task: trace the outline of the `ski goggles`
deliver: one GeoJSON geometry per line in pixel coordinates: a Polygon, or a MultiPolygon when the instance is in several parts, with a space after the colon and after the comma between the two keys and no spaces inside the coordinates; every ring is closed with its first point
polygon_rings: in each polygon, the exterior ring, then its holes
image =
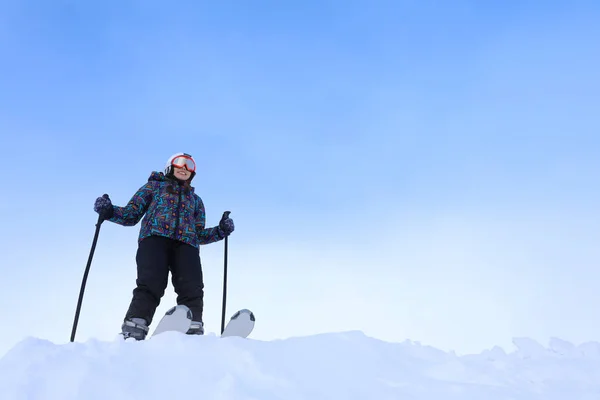
{"type": "Polygon", "coordinates": [[[194,172],[196,168],[196,164],[195,163],[191,157],[185,156],[178,156],[172,160],[171,164],[176,167],[180,168],[184,168],[185,167],[188,171],[193,172],[194,172]]]}

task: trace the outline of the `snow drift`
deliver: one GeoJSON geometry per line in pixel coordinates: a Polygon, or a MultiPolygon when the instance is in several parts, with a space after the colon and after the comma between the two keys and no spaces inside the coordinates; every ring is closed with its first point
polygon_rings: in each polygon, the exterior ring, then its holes
{"type": "Polygon", "coordinates": [[[235,338],[220,338],[213,334],[197,337],[168,332],[144,342],[102,341],[93,340],[82,343],[55,344],[41,339],[29,338],[19,343],[0,360],[0,400],[158,400],[192,398],[200,399],[311,400],[354,399],[469,400],[593,400],[600,399],[600,343],[590,343],[578,346],[554,338],[547,348],[530,339],[514,339],[516,350],[509,354],[498,347],[475,355],[460,356],[412,342],[390,343],[368,337],[359,332],[335,333],[270,341],[235,338]]]}

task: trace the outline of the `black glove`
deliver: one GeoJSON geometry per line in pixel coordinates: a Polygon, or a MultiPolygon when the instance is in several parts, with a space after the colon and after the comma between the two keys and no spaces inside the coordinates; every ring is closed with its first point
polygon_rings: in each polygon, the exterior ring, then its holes
{"type": "Polygon", "coordinates": [[[113,205],[108,195],[105,194],[101,197],[97,198],[94,204],[94,211],[101,215],[104,219],[108,219],[112,217],[114,213],[113,205]]]}
{"type": "Polygon", "coordinates": [[[219,229],[222,234],[221,236],[225,237],[230,235],[234,230],[235,228],[233,220],[229,217],[229,213],[227,211],[219,223],[219,229]]]}

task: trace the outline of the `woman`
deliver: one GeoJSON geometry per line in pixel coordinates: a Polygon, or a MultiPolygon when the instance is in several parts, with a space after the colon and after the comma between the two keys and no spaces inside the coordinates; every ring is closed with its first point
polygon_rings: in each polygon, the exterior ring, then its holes
{"type": "Polygon", "coordinates": [[[136,287],[133,291],[133,297],[125,316],[122,328],[122,335],[126,338],[145,339],[157,308],[168,284],[169,270],[172,275],[172,283],[177,296],[177,303],[185,305],[191,310],[194,319],[187,334],[203,334],[203,277],[199,252],[199,246],[219,241],[234,232],[234,222],[229,218],[224,218],[217,227],[205,228],[205,211],[203,202],[190,184],[195,175],[196,163],[190,155],[185,153],[179,153],[170,157],[163,172],[152,172],[147,183],[136,192],[125,207],[114,206],[108,197],[98,197],[93,210],[105,216],[106,220],[125,226],[134,226],[143,218],[140,231],[136,256],[137,270],[136,287]]]}

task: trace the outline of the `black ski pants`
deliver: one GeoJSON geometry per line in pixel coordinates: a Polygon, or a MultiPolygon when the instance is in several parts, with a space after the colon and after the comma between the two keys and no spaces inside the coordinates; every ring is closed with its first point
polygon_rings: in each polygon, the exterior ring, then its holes
{"type": "Polygon", "coordinates": [[[145,319],[150,326],[157,308],[167,288],[169,272],[171,272],[172,282],[174,290],[177,295],[177,304],[186,305],[193,312],[193,321],[202,321],[204,286],[199,250],[191,245],[164,237],[156,236],[151,236],[140,241],[136,256],[137,272],[136,287],[133,291],[133,297],[125,317],[126,320],[135,317],[145,319]]]}

